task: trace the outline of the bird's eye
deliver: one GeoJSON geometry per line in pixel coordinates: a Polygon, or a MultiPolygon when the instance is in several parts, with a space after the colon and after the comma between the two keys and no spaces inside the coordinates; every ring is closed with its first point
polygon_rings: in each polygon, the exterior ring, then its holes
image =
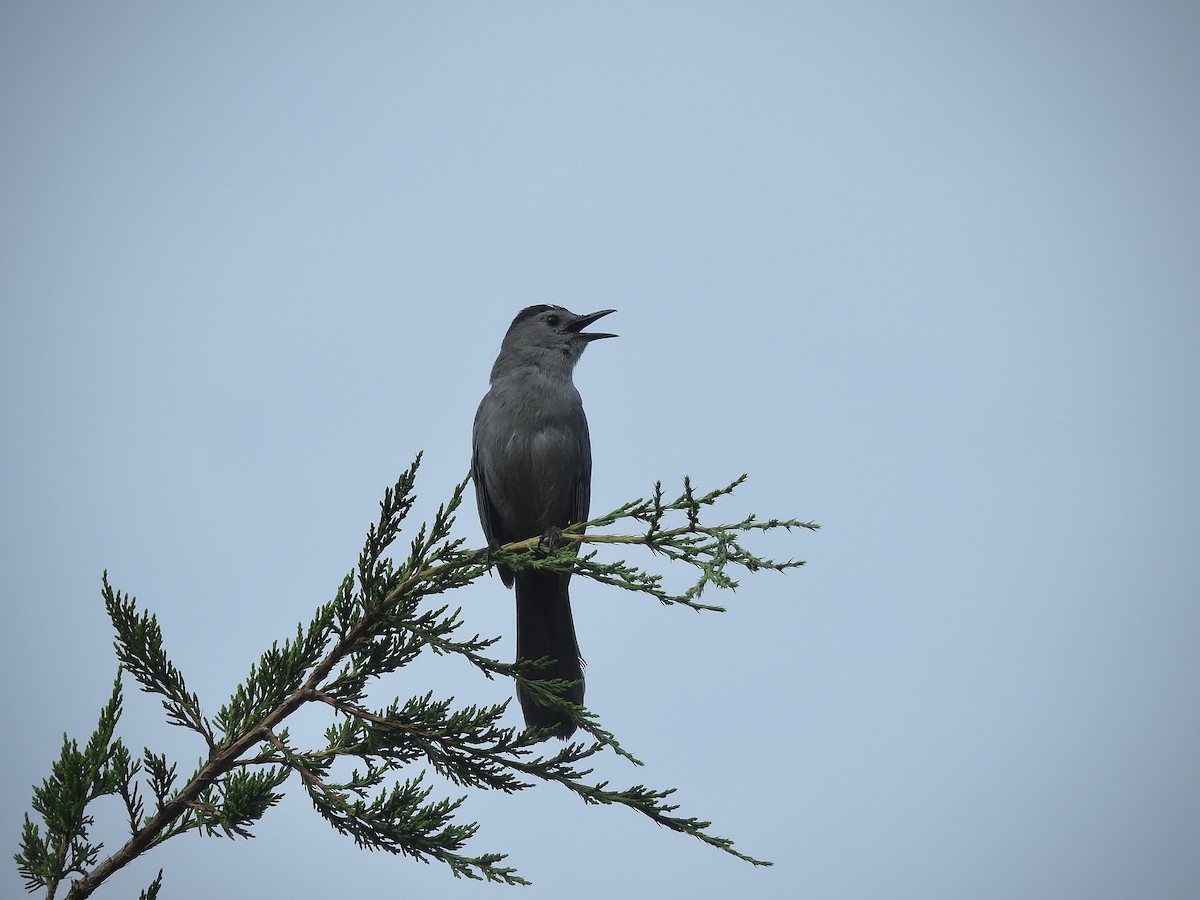
{"type": "Polygon", "coordinates": [[[557,327],[560,323],[560,316],[552,314],[546,317],[545,320],[548,325],[552,327],[557,327]]]}

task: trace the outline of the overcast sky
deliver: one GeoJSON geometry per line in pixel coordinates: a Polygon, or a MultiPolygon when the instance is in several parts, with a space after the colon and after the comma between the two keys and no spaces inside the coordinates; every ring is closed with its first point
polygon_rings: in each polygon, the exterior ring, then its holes
{"type": "MultiPolygon", "coordinates": [[[[164,866],[166,898],[268,896],[828,898],[1168,898],[1200,896],[1200,604],[1196,584],[1200,441],[1200,7],[1184,3],[619,3],[310,4],[4,3],[0,16],[0,317],[5,723],[0,842],[11,859],[32,786],[46,776],[65,732],[86,740],[116,672],[100,572],[158,615],[171,657],[213,713],[264,649],[331,597],[355,558],[384,488],[424,449],[415,527],[468,471],[471,421],[505,327],[530,303],[618,309],[576,371],[594,435],[594,513],[690,475],[705,488],[751,473],[725,511],[815,519],[824,529],[758,543],[763,552],[807,559],[803,570],[746,577],[723,615],[701,616],[583,582],[572,586],[591,708],[647,766],[605,761],[597,777],[677,789],[681,808],[776,866],[759,870],[620,809],[595,809],[550,786],[513,798],[471,795],[463,815],[483,825],[472,852],[506,851],[532,889],[456,882],[445,867],[361,852],[318,820],[295,781],[249,842],[182,837],[133,865],[97,896],[133,896],[164,866]]],[[[398,673],[385,691],[499,703],[512,689],[448,663],[398,673]]],[[[187,771],[203,749],[130,684],[122,733],[130,746],[169,750],[187,771]]],[[[493,577],[457,594],[470,630],[503,636],[498,655],[513,655],[513,599],[493,577]]],[[[119,844],[120,809],[111,802],[98,810],[110,850],[119,844]]],[[[474,546],[483,543],[471,500],[456,527],[474,546]]],[[[0,876],[0,895],[22,895],[12,864],[0,876]]]]}

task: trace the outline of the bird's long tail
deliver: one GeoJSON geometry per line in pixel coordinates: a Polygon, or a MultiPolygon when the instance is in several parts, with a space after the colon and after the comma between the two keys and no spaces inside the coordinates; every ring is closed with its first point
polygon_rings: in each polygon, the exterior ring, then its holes
{"type": "MultiPolygon", "coordinates": [[[[568,591],[569,575],[551,572],[525,571],[515,574],[515,587],[517,610],[517,660],[535,660],[546,657],[554,659],[554,664],[537,672],[539,678],[577,681],[576,685],[564,692],[564,698],[576,704],[583,704],[584,691],[582,667],[572,616],[568,591]]],[[[517,691],[527,727],[553,727],[555,736],[565,739],[575,731],[575,723],[564,713],[540,704],[519,684],[517,691]]]]}

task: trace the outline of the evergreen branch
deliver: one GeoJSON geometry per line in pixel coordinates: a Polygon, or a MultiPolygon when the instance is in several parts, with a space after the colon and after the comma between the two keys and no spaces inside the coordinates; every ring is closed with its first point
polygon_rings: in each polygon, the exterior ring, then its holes
{"type": "Polygon", "coordinates": [[[224,741],[250,727],[297,689],[307,673],[323,652],[333,628],[334,611],[331,604],[321,608],[305,633],[298,624],[294,640],[285,641],[282,646],[275,642],[262,656],[258,664],[251,667],[250,677],[245,684],[239,686],[231,700],[218,712],[215,722],[224,734],[224,741]]]}
{"type": "Polygon", "coordinates": [[[772,862],[754,858],[735,849],[732,840],[707,834],[707,830],[713,823],[692,817],[683,817],[670,815],[679,807],[664,802],[667,797],[675,793],[675,789],[655,790],[638,784],[623,791],[609,791],[606,782],[594,786],[573,781],[568,786],[588,804],[608,805],[619,804],[639,812],[658,824],[671,830],[692,836],[707,844],[739,858],[756,866],[773,866],[772,862]]]}
{"type": "Polygon", "coordinates": [[[182,675],[165,654],[161,630],[154,616],[147,611],[138,616],[135,598],[114,591],[109,584],[106,570],[102,577],[102,595],[116,634],[115,647],[120,664],[141,684],[143,692],[161,694],[169,723],[193,730],[202,735],[211,751],[215,746],[210,726],[202,714],[198,697],[187,691],[182,675]]]}
{"type": "Polygon", "coordinates": [[[272,733],[267,738],[300,775],[306,790],[317,811],[337,830],[352,837],[357,845],[366,849],[383,850],[425,861],[433,859],[447,864],[455,876],[511,884],[528,884],[514,869],[497,865],[507,857],[503,854],[487,854],[471,857],[456,853],[478,830],[478,824],[455,825],[452,818],[466,798],[426,803],[433,789],[422,785],[424,772],[380,793],[368,802],[365,798],[370,790],[381,782],[385,770],[373,768],[365,775],[354,774],[350,782],[338,785],[326,783],[300,754],[295,753],[272,733]]]}
{"type": "Polygon", "coordinates": [[[128,753],[114,733],[121,714],[122,697],[119,671],[110,699],[101,711],[96,728],[84,749],[80,750],[76,741],[64,737],[59,759],[53,765],[51,774],[34,792],[32,808],[41,816],[46,827],[44,839],[38,827],[25,815],[20,850],[14,857],[29,891],[44,887],[52,900],[61,882],[70,874],[84,874],[94,865],[103,844],[90,842],[89,831],[94,818],[85,811],[99,797],[128,790],[128,779],[133,776],[128,753]]]}
{"type": "Polygon", "coordinates": [[[698,611],[725,612],[723,607],[701,603],[698,599],[708,585],[732,590],[739,586],[726,569],[734,565],[752,573],[765,570],[782,572],[805,565],[801,560],[777,561],[751,553],[738,539],[738,534],[794,529],[819,530],[819,524],[792,519],[769,519],[761,522],[752,514],[737,522],[707,526],[699,519],[703,508],[714,504],[745,481],[745,473],[727,485],[697,497],[689,479],[684,479],[684,492],[675,500],[664,504],[661,482],[656,482],[652,497],[627,503],[606,514],[562,531],[563,548],[547,553],[539,536],[505,545],[492,553],[492,559],[516,569],[533,568],[576,573],[601,583],[653,596],[666,605],[682,604],[698,611]],[[685,563],[699,570],[699,579],[683,593],[673,594],[662,587],[662,576],[623,561],[604,563],[595,561],[595,552],[577,557],[577,544],[598,544],[643,545],[671,561],[685,563]],[[607,534],[583,533],[584,529],[610,526],[625,519],[645,522],[646,530],[639,534],[607,534]],[[664,530],[662,523],[666,514],[680,511],[686,516],[686,524],[664,530]]]}
{"type": "Polygon", "coordinates": [[[154,900],[158,897],[159,891],[161,887],[164,870],[160,869],[152,883],[147,888],[139,893],[139,900],[154,900]]]}
{"type": "MultiPolygon", "coordinates": [[[[117,657],[145,691],[161,695],[168,722],[201,734],[208,750],[198,769],[182,783],[174,764],[147,749],[136,762],[113,732],[121,711],[120,679],[85,750],[67,740],[50,778],[34,793],[33,807],[45,823],[46,835],[26,816],[17,863],[29,889],[45,888],[50,899],[65,878],[78,874],[67,897],[86,898],[112,874],[154,846],[187,831],[241,838],[281,797],[278,789],[294,771],[319,814],[361,846],[445,864],[455,876],[511,884],[526,884],[498,853],[463,854],[478,825],[456,823],[464,799],[434,799],[423,772],[386,786],[385,782],[410,765],[423,764],[455,786],[514,792],[545,782],[559,783],[589,804],[620,805],[756,865],[769,864],[735,850],[730,840],[709,834],[710,822],[677,815],[668,791],[638,785],[621,791],[590,782],[586,761],[607,749],[641,766],[589,710],[563,699],[564,680],[540,678],[550,659],[503,663],[487,655],[497,638],[461,637],[462,609],[428,605],[427,598],[473,582],[498,560],[516,570],[531,568],[570,571],[606,584],[698,610],[721,610],[699,600],[706,587],[734,589],[733,569],[785,571],[804,563],[763,558],[743,546],[745,536],[762,531],[818,527],[808,521],[746,518],[726,525],[705,525],[705,512],[746,478],[703,494],[685,477],[681,495],[667,502],[660,482],[649,496],[563,532],[564,545],[548,550],[537,537],[491,549],[469,550],[450,534],[465,491],[465,479],[411,541],[407,559],[397,564],[386,556],[412,506],[418,458],[385,495],[355,567],[307,626],[297,625],[292,639],[271,644],[214,719],[220,738],[163,649],[163,635],[154,616],[103,582],[103,597],[115,630],[117,657]],[[592,742],[567,744],[550,756],[537,756],[546,732],[501,726],[508,704],[458,707],[429,693],[373,710],[364,704],[368,684],[404,667],[424,652],[461,657],[487,678],[512,677],[534,697],[567,713],[592,742]],[[596,558],[602,544],[639,544],[671,562],[684,562],[698,571],[696,583],[680,594],[667,592],[660,576],[624,561],[604,562],[596,558]],[[88,804],[106,793],[121,797],[132,835],[112,855],[98,862],[101,845],[90,843],[88,804]],[[328,708],[336,719],[325,731],[325,746],[303,751],[292,747],[284,722],[310,702],[328,708]],[[641,523],[638,534],[581,533],[624,521],[641,523]],[[334,778],[335,763],[354,759],[362,768],[334,778]],[[139,780],[154,801],[148,811],[139,780]],[[580,555],[583,542],[598,547],[580,555]]],[[[162,872],[141,896],[157,897],[162,872]]]]}

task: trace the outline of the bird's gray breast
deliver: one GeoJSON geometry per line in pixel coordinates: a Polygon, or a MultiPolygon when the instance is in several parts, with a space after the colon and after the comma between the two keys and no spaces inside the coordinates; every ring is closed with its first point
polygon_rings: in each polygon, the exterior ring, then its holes
{"type": "Polygon", "coordinates": [[[590,443],[586,420],[578,394],[572,384],[545,384],[543,380],[525,378],[524,383],[495,385],[484,399],[476,419],[474,439],[475,466],[485,488],[496,534],[491,537],[501,543],[543,534],[552,527],[562,528],[577,520],[580,484],[590,478],[590,443]]]}

